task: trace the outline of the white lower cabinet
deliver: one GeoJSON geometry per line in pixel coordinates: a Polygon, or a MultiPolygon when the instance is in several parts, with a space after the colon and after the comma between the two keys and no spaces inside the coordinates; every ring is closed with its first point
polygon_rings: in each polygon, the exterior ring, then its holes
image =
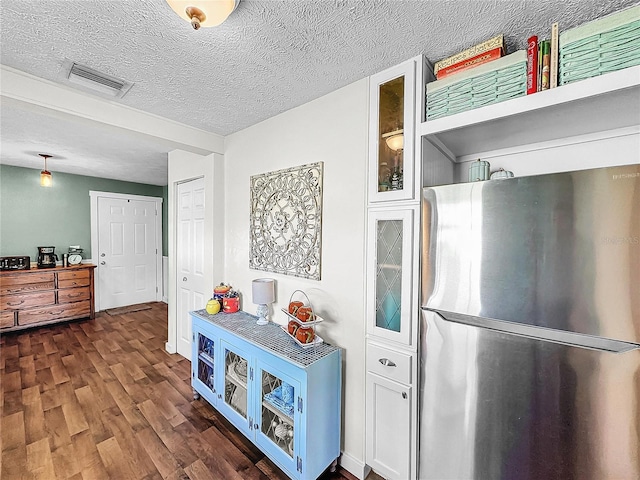
{"type": "Polygon", "coordinates": [[[367,464],[377,473],[390,480],[406,480],[415,478],[415,470],[412,466],[415,458],[414,438],[416,421],[414,391],[412,387],[415,370],[414,365],[415,355],[410,352],[404,352],[367,341],[366,407],[366,423],[367,427],[366,444],[366,454],[367,464]]]}
{"type": "Polygon", "coordinates": [[[411,387],[389,380],[373,373],[368,372],[366,381],[367,395],[367,424],[370,429],[366,439],[367,462],[376,472],[388,479],[406,480],[410,478],[411,447],[410,443],[411,437],[407,433],[411,431],[411,406],[413,393],[411,387]]]}

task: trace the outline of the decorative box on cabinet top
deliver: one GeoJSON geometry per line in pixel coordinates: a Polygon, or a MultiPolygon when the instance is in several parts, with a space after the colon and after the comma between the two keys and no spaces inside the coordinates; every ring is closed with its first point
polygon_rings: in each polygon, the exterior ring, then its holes
{"type": "Polygon", "coordinates": [[[559,66],[559,83],[562,85],[611,72],[640,64],[640,5],[636,5],[561,33],[559,40],[560,51],[559,66]]]}
{"type": "Polygon", "coordinates": [[[426,105],[426,119],[431,120],[526,95],[526,82],[527,59],[525,50],[520,50],[504,57],[426,85],[427,96],[426,105]]]}

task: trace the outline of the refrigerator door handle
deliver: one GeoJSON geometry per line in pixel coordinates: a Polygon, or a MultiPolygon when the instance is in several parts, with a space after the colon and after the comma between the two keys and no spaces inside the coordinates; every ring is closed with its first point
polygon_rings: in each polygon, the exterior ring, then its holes
{"type": "Polygon", "coordinates": [[[624,341],[544,327],[469,315],[462,314],[434,309],[428,309],[422,308],[431,311],[448,321],[477,327],[490,329],[536,339],[585,348],[616,353],[622,353],[640,348],[640,345],[624,341]]]}
{"type": "Polygon", "coordinates": [[[379,361],[382,365],[390,367],[396,367],[396,364],[392,361],[386,358],[380,358],[379,361]]]}

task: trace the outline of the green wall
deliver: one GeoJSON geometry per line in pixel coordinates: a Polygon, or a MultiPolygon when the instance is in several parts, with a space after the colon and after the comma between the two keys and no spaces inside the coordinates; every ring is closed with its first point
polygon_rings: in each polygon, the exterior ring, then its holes
{"type": "Polygon", "coordinates": [[[5,165],[0,165],[0,256],[19,255],[29,255],[34,262],[37,257],[37,246],[55,246],[59,257],[68,250],[69,245],[79,245],[84,249],[83,258],[91,258],[90,239],[90,190],[165,198],[163,205],[163,255],[167,255],[166,187],[53,172],[53,186],[49,188],[41,187],[39,183],[39,170],[5,165]]]}

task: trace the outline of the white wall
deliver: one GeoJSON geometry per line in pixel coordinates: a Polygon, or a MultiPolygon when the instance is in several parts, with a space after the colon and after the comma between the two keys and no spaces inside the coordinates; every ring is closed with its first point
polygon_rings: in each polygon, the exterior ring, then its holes
{"type": "Polygon", "coordinates": [[[319,328],[319,334],[329,342],[343,348],[343,397],[342,464],[352,472],[364,466],[364,344],[365,326],[364,315],[365,201],[368,125],[368,79],[364,79],[311,102],[226,137],[225,150],[225,269],[226,277],[214,280],[228,282],[242,294],[242,309],[255,314],[255,306],[251,302],[251,280],[269,276],[276,279],[277,293],[273,319],[278,323],[287,324],[279,308],[287,305],[293,291],[300,288],[307,293],[315,309],[326,320],[319,328]],[[319,161],[324,162],[322,228],[321,281],[314,281],[249,269],[249,250],[250,176],[319,161]]]}

